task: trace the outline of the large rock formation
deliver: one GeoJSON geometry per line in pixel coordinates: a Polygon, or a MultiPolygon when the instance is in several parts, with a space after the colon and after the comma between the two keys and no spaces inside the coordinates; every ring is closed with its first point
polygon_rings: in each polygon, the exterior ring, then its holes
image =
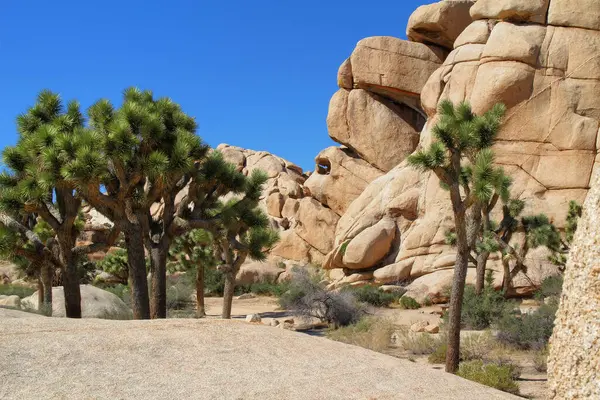
{"type": "Polygon", "coordinates": [[[551,399],[592,399],[600,398],[600,307],[600,247],[598,243],[600,238],[600,174],[596,172],[591,190],[585,203],[583,216],[574,240],[566,270],[561,301],[550,346],[550,355],[548,363],[551,399]]]}
{"type": "MultiPolygon", "coordinates": [[[[420,108],[407,101],[403,104],[427,115],[427,121],[420,135],[420,146],[427,146],[432,140],[430,130],[437,117],[437,106],[442,99],[449,99],[454,102],[469,101],[477,113],[484,112],[499,101],[507,105],[508,112],[496,147],[497,161],[513,179],[513,195],[527,202],[525,213],[546,213],[559,228],[564,226],[568,202],[573,199],[581,203],[585,198],[596,159],[600,110],[600,36],[597,19],[600,2],[593,1],[577,13],[560,0],[523,2],[508,0],[480,0],[476,3],[443,1],[417,10],[411,18],[408,29],[409,40],[419,41],[420,50],[428,45],[441,57],[444,53],[431,44],[448,48],[453,41],[453,49],[418,91],[399,86],[406,78],[400,66],[391,72],[401,76],[379,82],[389,88],[362,86],[380,96],[405,92],[420,93],[420,108]],[[459,34],[444,28],[454,21],[464,21],[459,34]],[[465,24],[465,9],[469,8],[473,21],[465,24]]],[[[403,153],[390,158],[388,166],[396,161],[397,166],[371,183],[341,217],[336,228],[335,249],[330,252],[324,264],[326,268],[342,268],[347,276],[358,271],[372,271],[376,283],[411,281],[429,274],[428,281],[445,280],[446,269],[452,269],[455,261],[455,251],[443,243],[445,233],[452,225],[448,196],[434,175],[416,171],[402,162],[403,153]],[[388,252],[375,261],[364,248],[364,254],[353,254],[352,262],[342,253],[364,241],[361,237],[383,221],[394,221],[397,231],[388,252]],[[356,258],[366,260],[362,265],[355,263],[356,258]]],[[[332,123],[344,115],[337,104],[348,100],[356,89],[347,94],[337,93],[332,101],[328,123],[332,137],[353,148],[375,166],[387,172],[379,158],[368,159],[369,154],[347,138],[360,134],[342,136],[343,123],[332,123]]],[[[528,276],[534,284],[556,271],[542,251],[530,252],[528,276]]],[[[347,83],[352,74],[355,87],[361,87],[361,81],[357,82],[356,66],[352,57],[349,65],[345,64],[338,80],[347,83]]],[[[530,280],[520,275],[515,283],[517,295],[533,290],[530,280]]],[[[425,64],[411,75],[413,84],[421,82],[425,64]]],[[[395,125],[386,123],[386,134],[376,134],[383,144],[395,125]]],[[[382,126],[364,123],[355,129],[364,134],[373,134],[366,126],[382,126]]],[[[363,112],[379,118],[366,101],[363,112]]],[[[346,111],[346,131],[352,132],[351,121],[346,111]]],[[[404,42],[394,48],[407,48],[415,43],[404,42]]],[[[491,267],[500,270],[498,260],[491,260],[491,267]]],[[[404,140],[396,148],[408,149],[404,140]]],[[[387,245],[389,237],[381,237],[381,243],[387,245]]],[[[404,98],[395,96],[395,102],[404,98]]]]}
{"type": "MultiPolygon", "coordinates": [[[[287,260],[324,266],[334,284],[409,283],[410,293],[444,301],[444,288],[455,262],[455,251],[445,243],[445,234],[453,225],[449,199],[433,174],[419,172],[405,164],[406,156],[432,142],[431,127],[435,124],[440,100],[469,101],[476,113],[482,113],[499,101],[509,108],[495,149],[497,163],[513,178],[512,196],[526,201],[525,214],[545,213],[557,227],[563,228],[569,200],[584,202],[597,158],[600,122],[600,0],[587,0],[574,4],[565,0],[445,0],[418,8],[410,18],[407,28],[408,41],[390,37],[370,37],[359,41],[347,60],[340,65],[337,78],[339,88],[330,101],[327,123],[330,137],[342,145],[328,148],[317,154],[314,173],[304,173],[298,166],[269,153],[222,145],[216,149],[246,174],[257,168],[265,171],[269,178],[260,204],[271,218],[272,226],[280,231],[281,240],[272,250],[263,274],[270,277],[279,263],[287,260]]],[[[529,252],[527,276],[519,275],[514,282],[516,295],[528,294],[547,276],[557,272],[542,248],[529,252]]],[[[497,271],[496,282],[503,281],[499,259],[491,257],[489,266],[497,271]]],[[[513,244],[518,246],[524,237],[516,234],[513,244]]]]}

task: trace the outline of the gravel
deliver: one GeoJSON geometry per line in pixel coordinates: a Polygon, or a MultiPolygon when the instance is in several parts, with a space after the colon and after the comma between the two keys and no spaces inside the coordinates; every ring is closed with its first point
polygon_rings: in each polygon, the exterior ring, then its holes
{"type": "Polygon", "coordinates": [[[518,399],[513,396],[464,380],[456,376],[364,349],[304,334],[258,324],[250,324],[240,321],[179,319],[144,321],[72,320],[40,317],[14,318],[16,311],[0,310],[0,399],[287,399],[408,399],[473,400],[518,399]]]}

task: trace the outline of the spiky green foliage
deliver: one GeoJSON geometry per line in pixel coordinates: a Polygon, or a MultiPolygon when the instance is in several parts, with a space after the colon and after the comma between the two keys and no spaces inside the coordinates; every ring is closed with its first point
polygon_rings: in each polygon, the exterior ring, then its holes
{"type": "Polygon", "coordinates": [[[575,201],[569,201],[569,208],[566,220],[565,237],[567,244],[571,244],[578,226],[578,219],[582,217],[583,207],[575,201]]]}
{"type": "Polygon", "coordinates": [[[96,263],[97,267],[103,271],[110,274],[119,279],[121,284],[127,284],[128,278],[129,269],[128,264],[128,259],[126,250],[120,248],[115,251],[108,253],[102,260],[96,263]]]}
{"type": "Polygon", "coordinates": [[[461,103],[456,106],[449,101],[441,101],[439,108],[439,122],[431,129],[435,140],[428,149],[423,149],[408,157],[409,165],[424,171],[434,171],[440,179],[442,185],[447,188],[454,182],[458,182],[473,196],[473,201],[490,202],[496,193],[504,201],[508,200],[511,181],[504,173],[502,169],[493,166],[494,160],[493,152],[489,149],[500,127],[502,117],[506,109],[500,103],[481,116],[475,115],[468,103],[461,103]],[[457,166],[456,159],[460,161],[457,166]]]}
{"type": "Polygon", "coordinates": [[[43,255],[39,251],[39,243],[36,257],[32,254],[33,244],[22,236],[15,241],[5,234],[5,239],[12,240],[13,254],[18,250],[22,262],[24,254],[28,255],[29,267],[35,262],[38,266],[45,259],[52,258],[52,262],[56,263],[60,257],[49,257],[50,253],[57,254],[61,249],[60,242],[69,241],[72,246],[83,225],[79,214],[81,202],[74,194],[71,186],[61,177],[61,170],[65,164],[65,158],[61,156],[61,151],[66,150],[76,153],[84,127],[84,120],[76,101],[70,101],[65,108],[58,94],[45,90],[39,94],[35,105],[17,117],[17,129],[19,133],[19,139],[16,146],[6,148],[3,153],[3,159],[7,169],[0,175],[0,211],[10,216],[34,233],[48,249],[43,255]],[[58,241],[50,242],[55,236],[58,241]]]}

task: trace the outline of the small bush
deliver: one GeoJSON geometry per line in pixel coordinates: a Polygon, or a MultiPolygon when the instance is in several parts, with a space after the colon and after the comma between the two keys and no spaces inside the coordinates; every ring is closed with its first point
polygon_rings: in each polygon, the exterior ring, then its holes
{"type": "Polygon", "coordinates": [[[127,250],[120,248],[115,251],[111,253],[106,254],[103,260],[97,262],[96,266],[103,271],[112,275],[120,280],[122,284],[126,284],[128,280],[128,259],[127,250]]]}
{"type": "Polygon", "coordinates": [[[421,307],[419,303],[413,298],[405,295],[400,298],[400,305],[405,309],[418,309],[421,307]]]}
{"type": "MultiPolygon", "coordinates": [[[[490,352],[494,346],[493,336],[488,332],[481,334],[473,334],[461,338],[460,355],[460,361],[483,360],[489,360],[490,352]]],[[[429,363],[436,364],[443,364],[445,361],[447,350],[447,336],[442,334],[433,352],[429,355],[428,359],[429,363]]]]}
{"type": "Polygon", "coordinates": [[[469,329],[481,330],[488,328],[494,323],[510,313],[514,308],[514,304],[506,300],[501,292],[497,291],[493,288],[493,271],[489,271],[486,277],[486,285],[480,295],[476,294],[474,286],[469,285],[465,287],[461,317],[461,322],[463,326],[469,329]]]}
{"type": "Polygon", "coordinates": [[[409,353],[415,355],[425,355],[434,353],[436,349],[445,343],[446,339],[446,335],[438,335],[434,336],[424,333],[417,333],[413,332],[407,327],[403,327],[395,332],[397,345],[409,353]]]}
{"type": "Polygon", "coordinates": [[[326,336],[333,340],[355,345],[375,351],[381,352],[389,347],[392,334],[394,330],[393,324],[389,321],[384,319],[370,317],[368,318],[363,318],[355,324],[328,331],[326,336]]]}
{"type": "Polygon", "coordinates": [[[547,372],[548,347],[543,348],[543,349],[535,351],[533,354],[532,360],[534,365],[535,370],[539,372],[547,372]]]}
{"type": "Polygon", "coordinates": [[[553,297],[557,298],[561,295],[562,291],[563,283],[563,277],[560,275],[548,277],[543,280],[539,290],[536,292],[535,297],[540,300],[553,297]]]}
{"type": "Polygon", "coordinates": [[[369,285],[364,286],[356,288],[349,286],[342,290],[351,291],[357,299],[358,301],[369,304],[376,307],[387,307],[392,304],[398,301],[401,296],[397,293],[388,293],[384,292],[377,287],[369,285]]]}
{"type": "Polygon", "coordinates": [[[558,307],[555,302],[550,304],[544,304],[537,310],[531,314],[517,315],[512,314],[506,316],[499,321],[497,325],[497,337],[500,342],[521,349],[532,349],[536,350],[544,348],[548,343],[553,331],[555,317],[558,307]]]}
{"type": "Polygon", "coordinates": [[[4,295],[9,296],[16,295],[22,298],[30,296],[35,293],[36,289],[18,285],[6,284],[0,284],[0,295],[4,295]]]}
{"type": "Polygon", "coordinates": [[[330,292],[321,287],[315,279],[312,279],[307,270],[303,269],[295,269],[292,273],[292,277],[289,290],[281,296],[280,303],[283,307],[301,316],[317,318],[322,321],[337,327],[342,326],[346,326],[357,322],[362,318],[364,311],[352,292],[344,291],[338,293],[334,292],[330,292]]]}
{"type": "Polygon", "coordinates": [[[429,356],[428,358],[428,362],[432,364],[441,364],[445,363],[447,351],[447,342],[445,339],[445,341],[438,343],[438,344],[434,350],[429,356]]]}
{"type": "Polygon", "coordinates": [[[118,284],[116,285],[103,288],[105,290],[114,294],[120,298],[126,305],[131,306],[131,291],[128,285],[118,284]]]}
{"type": "Polygon", "coordinates": [[[509,364],[500,365],[496,364],[486,364],[481,361],[470,361],[461,363],[457,375],[458,375],[466,379],[510,393],[515,394],[519,394],[519,387],[515,380],[515,372],[517,369],[513,366],[509,364]]]}
{"type": "Polygon", "coordinates": [[[211,297],[222,297],[224,293],[224,287],[225,283],[223,273],[215,268],[205,268],[204,273],[204,277],[205,295],[211,297]]]}
{"type": "Polygon", "coordinates": [[[460,355],[460,359],[464,361],[477,360],[489,360],[490,352],[495,345],[494,339],[491,332],[487,331],[483,333],[477,333],[466,335],[461,338],[460,355]]]}
{"type": "Polygon", "coordinates": [[[275,283],[264,282],[260,283],[255,283],[250,285],[236,286],[236,294],[238,295],[246,293],[252,293],[258,295],[267,296],[280,297],[289,290],[289,283],[286,282],[282,283],[275,283]]]}

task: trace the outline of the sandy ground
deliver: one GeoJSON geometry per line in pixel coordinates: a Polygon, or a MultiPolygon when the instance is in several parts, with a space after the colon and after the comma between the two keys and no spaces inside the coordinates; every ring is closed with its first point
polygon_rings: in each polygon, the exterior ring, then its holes
{"type": "Polygon", "coordinates": [[[0,399],[327,399],[461,399],[511,399],[516,397],[413,363],[345,344],[282,329],[237,321],[180,319],[147,321],[70,320],[58,318],[7,318],[6,310],[0,310],[0,399]]]}

